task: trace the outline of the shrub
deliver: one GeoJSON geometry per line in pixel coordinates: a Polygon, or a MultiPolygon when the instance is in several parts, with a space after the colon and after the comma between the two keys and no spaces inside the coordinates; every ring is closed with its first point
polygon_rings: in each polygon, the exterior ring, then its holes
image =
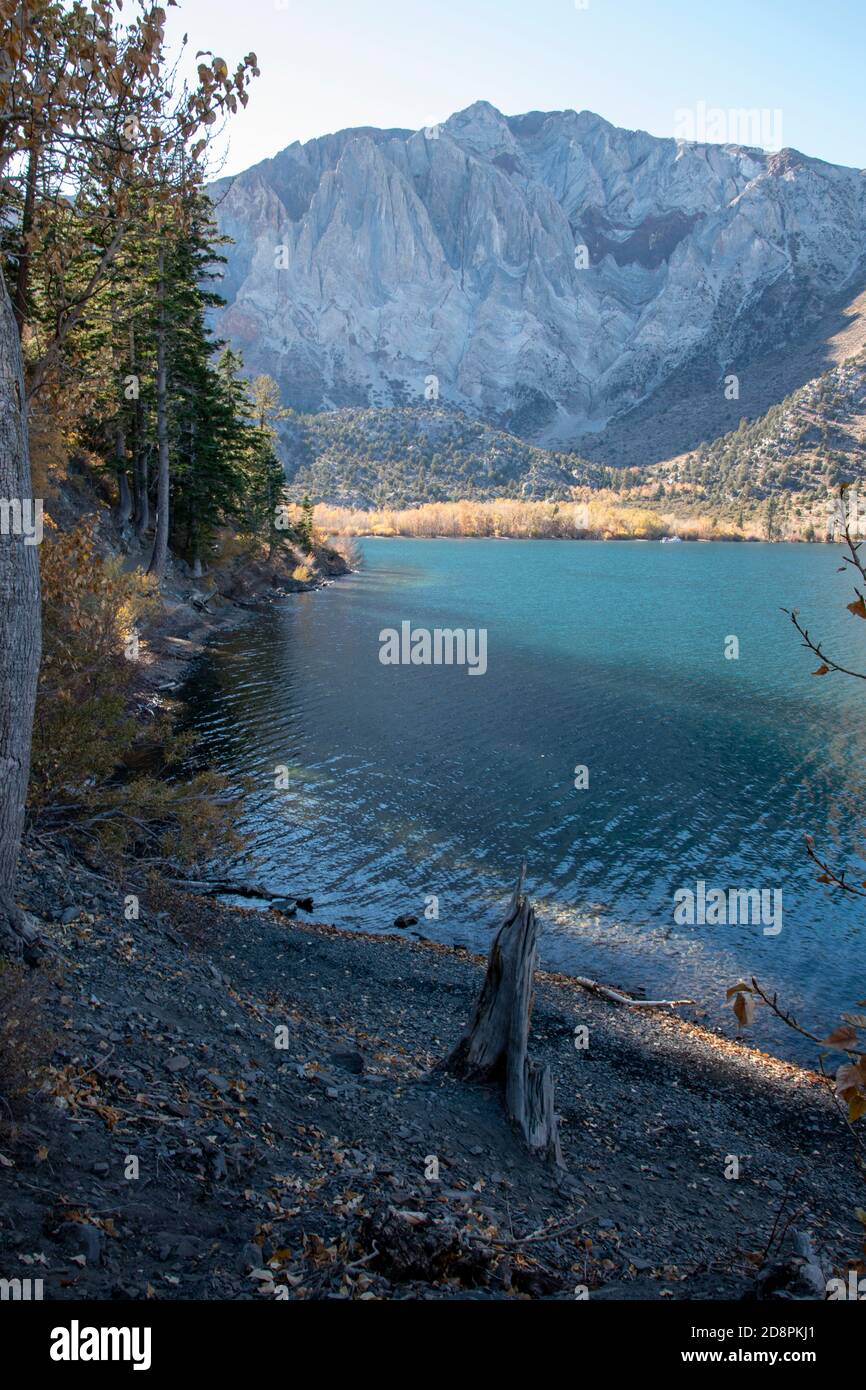
{"type": "Polygon", "coordinates": [[[370,535],[378,537],[409,536],[485,536],[527,538],[579,538],[586,537],[657,539],[673,530],[688,538],[740,536],[736,527],[722,533],[709,519],[684,520],[643,508],[625,505],[616,494],[595,492],[556,503],[527,500],[505,499],[428,503],[417,507],[366,512],[320,505],[316,511],[330,532],[341,536],[370,535]]]}
{"type": "Polygon", "coordinates": [[[118,561],[101,557],[95,549],[92,524],[82,523],[70,533],[60,534],[49,525],[41,551],[43,619],[43,650],[38,689],[31,763],[31,803],[37,808],[59,800],[77,800],[110,775],[125,751],[135,739],[137,724],[127,706],[135,678],[135,664],[126,656],[126,644],[134,639],[141,625],[158,607],[155,583],[138,572],[124,573],[118,561]]]}
{"type": "Polygon", "coordinates": [[[351,570],[357,570],[362,566],[363,560],[362,551],[352,536],[334,539],[328,538],[328,547],[340,555],[351,570]]]}
{"type": "Polygon", "coordinates": [[[70,533],[47,535],[42,547],[43,613],[43,656],[34,726],[30,795],[31,812],[49,827],[62,827],[110,859],[132,854],[149,861],[164,858],[196,863],[210,860],[219,841],[234,849],[240,847],[223,794],[225,781],[209,770],[186,776],[195,739],[174,733],[168,712],[157,713],[144,725],[135,707],[140,668],[134,656],[144,654],[146,644],[139,634],[161,605],[155,581],[137,572],[125,572],[118,561],[98,554],[91,525],[83,524],[70,533]]]}

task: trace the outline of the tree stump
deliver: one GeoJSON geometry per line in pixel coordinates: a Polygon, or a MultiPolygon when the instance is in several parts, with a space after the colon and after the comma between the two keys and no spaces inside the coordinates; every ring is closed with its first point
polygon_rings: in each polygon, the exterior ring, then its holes
{"type": "Polygon", "coordinates": [[[563,1166],[554,1101],[553,1080],[548,1066],[541,1067],[528,1058],[528,1038],[534,998],[534,974],[536,965],[538,926],[535,911],[523,892],[523,867],[504,921],[492,944],[487,971],[470,1028],[444,1063],[445,1069],[465,1080],[499,1083],[503,1088],[507,1113],[518,1124],[529,1148],[563,1166]]]}

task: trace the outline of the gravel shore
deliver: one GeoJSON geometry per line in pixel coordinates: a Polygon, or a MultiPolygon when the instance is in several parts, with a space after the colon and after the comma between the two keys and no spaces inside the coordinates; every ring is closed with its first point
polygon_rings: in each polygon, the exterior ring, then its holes
{"type": "Polygon", "coordinates": [[[766,1247],[780,1206],[812,1233],[828,1274],[858,1250],[856,1181],[848,1133],[819,1078],[660,1012],[637,1012],[604,1002],[562,977],[539,975],[530,1051],[553,1068],[566,1169],[563,1173],[531,1157],[507,1122],[496,1090],[464,1084],[433,1070],[467,1026],[483,975],[483,961],[433,942],[371,937],[146,886],[114,885],[45,845],[31,844],[26,852],[21,895],[53,947],[48,1009],[57,1041],[42,1092],[27,1115],[6,1126],[0,1144],[0,1268],[6,1277],[41,1277],[48,1298],[575,1298],[710,1299],[751,1295],[757,1254],[766,1247]],[[141,891],[140,919],[124,919],[124,896],[141,891]],[[577,1025],[589,1028],[589,1048],[574,1047],[577,1025]],[[730,1154],[740,1159],[739,1179],[725,1178],[730,1154]]]}

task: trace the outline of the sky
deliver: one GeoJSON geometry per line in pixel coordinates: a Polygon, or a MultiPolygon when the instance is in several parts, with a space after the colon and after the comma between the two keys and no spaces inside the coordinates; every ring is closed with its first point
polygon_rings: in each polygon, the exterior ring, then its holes
{"type": "Polygon", "coordinates": [[[224,174],[237,172],[293,143],[359,124],[414,129],[435,123],[483,98],[510,116],[532,110],[590,109],[616,125],[659,135],[789,147],[837,163],[866,168],[866,0],[182,0],[168,11],[168,34],[173,47],[189,34],[188,68],[194,74],[196,49],[209,49],[232,65],[248,51],[256,52],[262,75],[252,83],[249,105],[221,136],[224,174]],[[763,115],[751,138],[743,137],[735,115],[719,128],[716,112],[760,111],[763,115]],[[695,116],[694,136],[684,113],[695,116]]]}

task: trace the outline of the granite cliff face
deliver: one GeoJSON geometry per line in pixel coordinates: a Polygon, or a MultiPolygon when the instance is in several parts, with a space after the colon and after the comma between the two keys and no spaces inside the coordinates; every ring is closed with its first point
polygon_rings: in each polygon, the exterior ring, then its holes
{"type": "Polygon", "coordinates": [[[357,129],[290,146],[274,158],[211,186],[221,229],[231,237],[219,329],[243,354],[247,370],[272,374],[289,405],[308,412],[351,406],[406,406],[433,398],[540,443],[566,446],[647,401],[673,380],[720,393],[726,372],[744,374],[772,348],[803,340],[840,297],[860,287],[866,267],[866,172],[833,166],[786,149],[776,154],[730,145],[689,144],[618,129],[589,112],[532,113],[510,118],[481,101],[437,127],[421,131],[357,129]]]}

